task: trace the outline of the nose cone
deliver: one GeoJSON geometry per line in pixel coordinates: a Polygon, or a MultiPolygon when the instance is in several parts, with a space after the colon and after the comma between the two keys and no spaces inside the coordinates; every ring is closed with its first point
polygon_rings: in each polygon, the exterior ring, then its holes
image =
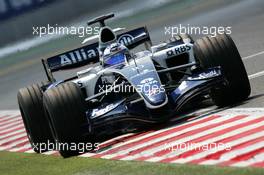
{"type": "Polygon", "coordinates": [[[166,92],[163,86],[160,81],[158,74],[154,71],[147,71],[149,72],[139,74],[135,76],[131,79],[133,81],[131,81],[139,94],[142,96],[147,107],[152,108],[157,108],[166,103],[167,101],[167,97],[166,92]]]}
{"type": "Polygon", "coordinates": [[[160,88],[155,88],[151,89],[144,94],[145,96],[145,100],[151,104],[153,106],[158,106],[166,102],[166,98],[167,98],[165,91],[166,90],[162,87],[158,87],[160,88]]]}
{"type": "Polygon", "coordinates": [[[164,103],[166,100],[166,94],[165,93],[161,93],[154,96],[149,98],[150,103],[154,106],[160,105],[164,103]]]}

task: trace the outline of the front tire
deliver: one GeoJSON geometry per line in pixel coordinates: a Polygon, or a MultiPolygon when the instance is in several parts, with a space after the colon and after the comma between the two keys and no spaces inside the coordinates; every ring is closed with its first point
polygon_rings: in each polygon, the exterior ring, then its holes
{"type": "Polygon", "coordinates": [[[79,150],[74,150],[69,147],[71,145],[88,144],[93,145],[90,139],[91,127],[89,122],[86,116],[86,106],[84,98],[80,88],[74,83],[70,82],[66,83],[60,85],[45,92],[44,97],[44,107],[46,111],[47,116],[49,119],[51,124],[53,135],[57,145],[66,145],[67,147],[59,148],[58,150],[63,157],[68,157],[80,154],[79,150]]]}
{"type": "Polygon", "coordinates": [[[50,129],[48,120],[46,118],[44,112],[42,100],[43,94],[39,84],[35,84],[34,85],[24,88],[20,89],[17,95],[18,102],[21,114],[25,127],[28,137],[34,151],[38,153],[48,151],[47,145],[54,142],[50,129]],[[41,146],[43,144],[47,144],[45,145],[41,146]]]}
{"type": "Polygon", "coordinates": [[[220,66],[223,74],[227,81],[227,85],[220,88],[220,87],[216,89],[212,89],[211,96],[213,100],[217,106],[225,106],[239,102],[243,101],[243,100],[247,99],[250,94],[251,90],[249,81],[246,70],[243,63],[240,55],[235,44],[229,35],[224,34],[222,35],[218,35],[215,37],[211,37],[207,36],[197,40],[194,45],[194,53],[196,58],[200,64],[202,68],[208,68],[213,67],[220,66]]]}

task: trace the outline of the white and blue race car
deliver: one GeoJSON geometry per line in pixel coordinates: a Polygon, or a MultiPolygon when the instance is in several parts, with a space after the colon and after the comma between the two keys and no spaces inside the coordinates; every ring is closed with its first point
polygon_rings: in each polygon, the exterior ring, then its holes
{"type": "MultiPolygon", "coordinates": [[[[148,31],[144,26],[125,32],[121,28],[113,29],[105,25],[105,20],[115,15],[109,14],[94,19],[87,24],[91,25],[98,22],[100,26],[99,35],[86,39],[82,47],[42,60],[48,80],[48,83],[37,84],[18,90],[18,102],[28,136],[33,148],[37,152],[41,152],[40,145],[47,142],[63,144],[95,143],[117,133],[130,131],[143,125],[159,123],[166,121],[179,112],[185,104],[200,96],[208,95],[217,106],[227,106],[247,99],[251,90],[247,74],[239,53],[231,37],[225,34],[214,37],[207,36],[195,41],[187,34],[178,35],[166,42],[153,46],[148,31]],[[53,74],[55,72],[90,65],[73,77],[63,80],[56,80],[53,74]],[[144,51],[133,53],[133,49],[142,44],[146,46],[144,51]]],[[[61,156],[67,157],[79,154],[79,150],[59,149],[61,156]]]]}

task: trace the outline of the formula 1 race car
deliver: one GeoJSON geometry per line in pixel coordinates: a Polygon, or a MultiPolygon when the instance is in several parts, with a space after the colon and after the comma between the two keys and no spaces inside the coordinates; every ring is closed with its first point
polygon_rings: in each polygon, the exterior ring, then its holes
{"type": "MultiPolygon", "coordinates": [[[[114,17],[112,13],[91,20],[88,24],[100,23],[100,34],[86,39],[82,47],[42,60],[48,82],[33,85],[19,90],[18,95],[18,102],[28,136],[33,148],[37,152],[44,152],[40,147],[43,143],[70,144],[91,143],[95,145],[100,139],[113,134],[123,132],[128,132],[144,124],[152,124],[167,121],[181,110],[185,104],[200,96],[205,95],[209,96],[216,105],[221,107],[230,105],[247,99],[251,90],[247,74],[240,55],[233,41],[229,35],[224,34],[213,37],[207,36],[195,41],[187,34],[178,35],[163,43],[153,46],[148,31],[144,26],[125,32],[123,28],[112,29],[105,25],[105,20],[114,17]],[[75,68],[81,66],[87,66],[84,70],[77,72],[76,76],[64,80],[56,81],[53,72],[75,68]],[[133,48],[145,44],[145,50],[133,54],[133,48]]],[[[63,149],[57,149],[63,157],[73,156],[79,154],[79,150],[63,149]]]]}

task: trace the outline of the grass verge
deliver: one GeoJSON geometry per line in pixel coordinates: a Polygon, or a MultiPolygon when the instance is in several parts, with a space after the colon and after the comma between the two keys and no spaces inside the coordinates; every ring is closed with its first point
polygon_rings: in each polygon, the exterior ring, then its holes
{"type": "Polygon", "coordinates": [[[222,174],[235,175],[264,175],[264,169],[256,168],[237,168],[225,167],[209,166],[187,165],[174,164],[154,163],[141,162],[129,161],[119,161],[99,159],[85,158],[76,157],[65,159],[58,156],[51,156],[34,154],[16,153],[4,152],[0,152],[0,175],[29,175],[33,174],[42,175],[42,174],[49,175],[54,175],[52,174],[61,175],[107,175],[142,175],[140,174],[149,175],[209,175],[218,175],[222,174]]]}

